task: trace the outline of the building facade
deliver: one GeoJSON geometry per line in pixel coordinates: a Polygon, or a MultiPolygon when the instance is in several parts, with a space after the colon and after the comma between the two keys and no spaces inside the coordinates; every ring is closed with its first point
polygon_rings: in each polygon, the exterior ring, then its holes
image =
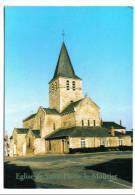
{"type": "Polygon", "coordinates": [[[11,150],[13,155],[21,155],[34,154],[57,153],[68,153],[80,149],[91,149],[103,147],[107,148],[112,147],[127,146],[131,146],[131,137],[128,135],[126,135],[125,127],[114,122],[106,122],[101,120],[100,113],[101,111],[99,106],[89,97],[83,96],[82,79],[76,75],[69,56],[64,42],[63,42],[58,59],[55,71],[53,77],[49,83],[49,107],[45,108],[41,106],[37,111],[37,112],[29,116],[23,120],[23,128],[15,128],[11,137],[11,141],[12,145],[11,150]]]}

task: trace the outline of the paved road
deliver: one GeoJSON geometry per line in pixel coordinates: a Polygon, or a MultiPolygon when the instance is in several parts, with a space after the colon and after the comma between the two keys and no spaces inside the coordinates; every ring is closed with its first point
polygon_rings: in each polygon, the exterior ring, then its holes
{"type": "Polygon", "coordinates": [[[97,188],[128,188],[132,187],[132,152],[124,152],[115,152],[93,153],[77,154],[57,155],[53,155],[35,156],[23,157],[5,158],[5,187],[8,188],[97,188]]]}

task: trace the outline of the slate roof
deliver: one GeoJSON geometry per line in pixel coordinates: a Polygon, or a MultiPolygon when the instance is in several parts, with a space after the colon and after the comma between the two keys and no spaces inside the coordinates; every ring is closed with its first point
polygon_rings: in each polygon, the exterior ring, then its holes
{"type": "Polygon", "coordinates": [[[75,107],[85,98],[81,99],[75,102],[70,103],[70,105],[69,105],[65,108],[61,114],[63,114],[61,115],[69,113],[74,112],[74,107],[75,107]]]}
{"type": "Polygon", "coordinates": [[[59,115],[59,113],[56,109],[44,108],[43,108],[47,114],[52,114],[59,115]]]}
{"type": "Polygon", "coordinates": [[[71,127],[73,128],[64,129],[60,129],[50,134],[45,137],[46,140],[60,138],[69,137],[67,136],[74,137],[104,137],[111,136],[111,134],[108,130],[108,129],[101,127],[71,127]]]}
{"type": "MultiPolygon", "coordinates": [[[[82,101],[86,98],[83,98],[79,100],[71,103],[65,108],[61,114],[63,115],[69,113],[76,111],[74,110],[74,106],[75,107],[82,101]]],[[[89,98],[92,103],[99,108],[99,106],[89,98]]]]}
{"type": "Polygon", "coordinates": [[[126,131],[126,135],[128,135],[132,137],[133,137],[133,131],[126,131]]]}
{"type": "Polygon", "coordinates": [[[24,119],[23,122],[24,122],[35,117],[36,113],[33,114],[24,119]]]}
{"type": "Polygon", "coordinates": [[[115,129],[124,129],[126,128],[116,123],[111,121],[106,121],[108,122],[102,122],[102,127],[108,128],[109,129],[113,127],[115,129]]]}
{"type": "Polygon", "coordinates": [[[30,130],[27,128],[15,128],[15,129],[18,135],[19,134],[28,134],[26,133],[30,130]]]}
{"type": "Polygon", "coordinates": [[[68,52],[66,48],[65,44],[63,41],[59,56],[56,67],[55,72],[53,78],[50,82],[54,79],[58,77],[59,76],[71,78],[74,78],[81,79],[77,76],[76,75],[72,65],[70,58],[68,54],[68,52]]]}
{"type": "Polygon", "coordinates": [[[35,135],[36,138],[40,138],[41,137],[40,134],[40,130],[31,130],[34,137],[35,135]]]}

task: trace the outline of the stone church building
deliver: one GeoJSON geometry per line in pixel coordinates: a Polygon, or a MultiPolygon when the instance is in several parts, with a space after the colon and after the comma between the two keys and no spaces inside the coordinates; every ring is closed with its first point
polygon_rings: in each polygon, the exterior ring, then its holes
{"type": "Polygon", "coordinates": [[[82,151],[95,149],[106,148],[117,148],[120,146],[131,146],[131,137],[128,135],[126,135],[126,129],[120,124],[113,122],[106,122],[101,120],[100,113],[100,107],[89,97],[83,95],[82,83],[82,79],[76,75],[69,56],[64,42],[63,41],[53,78],[49,81],[49,107],[45,108],[41,106],[37,111],[37,112],[29,116],[23,120],[23,128],[14,128],[12,135],[10,139],[11,151],[11,156],[18,155],[36,154],[55,153],[69,153],[75,151],[82,151]]]}

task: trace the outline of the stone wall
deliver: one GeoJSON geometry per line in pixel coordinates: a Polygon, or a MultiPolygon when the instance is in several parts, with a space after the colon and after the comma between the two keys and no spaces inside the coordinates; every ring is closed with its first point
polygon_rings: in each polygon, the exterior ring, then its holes
{"type": "Polygon", "coordinates": [[[62,139],[55,139],[53,140],[47,140],[46,143],[46,153],[63,153],[63,144],[62,139]]]}
{"type": "MultiPolygon", "coordinates": [[[[122,145],[125,146],[130,146],[132,145],[131,141],[131,137],[129,136],[125,136],[119,137],[113,136],[115,137],[88,137],[84,138],[85,142],[85,146],[86,148],[90,148],[101,147],[99,146],[104,145],[106,147],[116,147],[120,146],[121,141],[119,140],[123,140],[122,145]]],[[[69,140],[69,148],[81,148],[81,137],[70,137],[69,140]]]]}
{"type": "Polygon", "coordinates": [[[25,121],[23,121],[23,128],[25,128],[34,129],[35,121],[35,117],[30,119],[29,119],[25,121]]]}
{"type": "Polygon", "coordinates": [[[55,80],[49,84],[49,102],[50,108],[54,108],[61,112],[72,102],[70,101],[76,101],[83,98],[82,89],[82,81],[78,79],[74,79],[70,78],[59,77],[59,78],[55,80]],[[72,83],[74,80],[75,82],[75,90],[73,90],[72,83]],[[69,90],[67,90],[67,79],[69,82],[69,90]],[[56,84],[57,88],[53,86],[53,91],[52,89],[52,85],[55,86],[56,84]]]}
{"type": "Polygon", "coordinates": [[[35,150],[34,149],[34,154],[44,154],[45,152],[45,140],[41,138],[36,138],[34,142],[34,146],[35,150]]]}
{"type": "Polygon", "coordinates": [[[94,120],[95,122],[95,126],[99,126],[101,125],[100,114],[100,109],[96,106],[95,105],[93,102],[91,102],[89,98],[85,98],[84,100],[80,102],[78,106],[76,108],[75,114],[76,126],[82,126],[82,119],[83,121],[84,126],[90,126],[94,126],[94,120]],[[88,124],[89,122],[89,125],[88,124]]]}
{"type": "Polygon", "coordinates": [[[35,149],[34,143],[35,139],[35,137],[33,136],[31,131],[30,130],[26,136],[26,153],[29,154],[33,154],[35,149]]]}
{"type": "Polygon", "coordinates": [[[45,117],[45,119],[43,125],[41,129],[41,137],[44,138],[45,136],[58,129],[61,128],[61,119],[59,115],[46,114],[45,117]]]}
{"type": "MultiPolygon", "coordinates": [[[[88,137],[84,138],[85,140],[85,147],[87,148],[91,148],[100,147],[100,143],[101,141],[99,137],[88,137]]],[[[69,147],[74,149],[75,148],[81,148],[81,137],[70,137],[69,140],[69,147]]]]}
{"type": "Polygon", "coordinates": [[[25,141],[26,134],[17,134],[17,143],[16,147],[17,145],[16,149],[16,153],[18,156],[22,156],[23,154],[23,144],[24,146],[26,139],[25,141]]]}
{"type": "Polygon", "coordinates": [[[61,127],[64,128],[68,128],[76,126],[75,115],[74,113],[68,113],[70,114],[63,115],[61,119],[62,123],[61,121],[61,127]]]}
{"type": "Polygon", "coordinates": [[[42,129],[44,127],[45,115],[45,114],[44,110],[40,107],[35,117],[34,125],[33,129],[42,129]]]}

